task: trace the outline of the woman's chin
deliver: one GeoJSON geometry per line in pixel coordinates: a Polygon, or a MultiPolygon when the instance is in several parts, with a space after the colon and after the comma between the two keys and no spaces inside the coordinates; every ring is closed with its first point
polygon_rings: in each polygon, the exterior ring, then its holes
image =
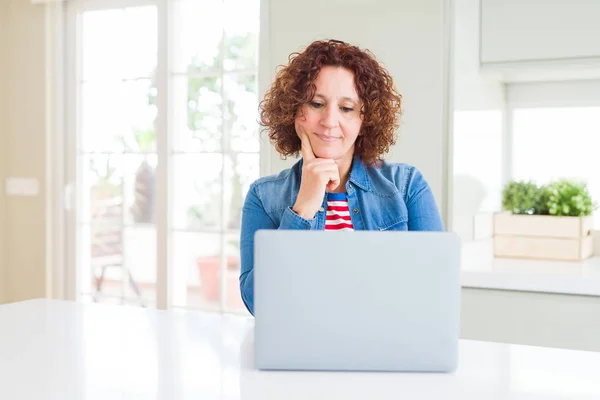
{"type": "Polygon", "coordinates": [[[316,157],[320,158],[331,159],[338,159],[342,157],[342,156],[341,152],[328,149],[313,149],[314,153],[316,157]]]}

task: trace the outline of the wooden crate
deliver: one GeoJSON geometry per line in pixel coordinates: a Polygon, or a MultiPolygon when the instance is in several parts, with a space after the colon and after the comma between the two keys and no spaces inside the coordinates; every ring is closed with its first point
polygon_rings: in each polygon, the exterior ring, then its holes
{"type": "Polygon", "coordinates": [[[578,261],[586,259],[593,255],[593,217],[565,217],[530,215],[514,215],[505,212],[494,215],[494,257],[523,258],[578,261]]]}

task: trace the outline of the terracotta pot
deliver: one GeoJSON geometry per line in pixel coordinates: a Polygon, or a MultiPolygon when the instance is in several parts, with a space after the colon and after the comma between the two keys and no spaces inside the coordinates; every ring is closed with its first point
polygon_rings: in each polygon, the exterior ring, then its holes
{"type": "MultiPolygon", "coordinates": [[[[218,303],[220,295],[220,256],[211,256],[207,257],[201,257],[197,259],[197,264],[200,282],[201,294],[205,300],[218,303]]],[[[238,274],[232,273],[226,273],[227,296],[226,303],[228,308],[236,308],[243,307],[243,303],[240,297],[239,286],[239,278],[238,274]]],[[[235,271],[239,271],[240,261],[239,256],[228,256],[226,259],[228,272],[235,271]]]]}

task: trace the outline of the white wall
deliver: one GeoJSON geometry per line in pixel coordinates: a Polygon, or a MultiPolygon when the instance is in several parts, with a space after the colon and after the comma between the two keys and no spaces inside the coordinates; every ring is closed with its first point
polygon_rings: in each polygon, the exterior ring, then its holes
{"type": "Polygon", "coordinates": [[[497,110],[503,108],[504,98],[502,84],[490,77],[485,77],[480,73],[479,56],[480,39],[479,34],[480,26],[479,22],[480,0],[454,0],[454,16],[455,20],[454,27],[455,31],[454,36],[454,106],[456,111],[497,110]]]}
{"type": "MultiPolygon", "coordinates": [[[[415,164],[423,173],[431,186],[439,207],[443,210],[445,202],[446,144],[446,105],[447,97],[445,76],[447,65],[444,60],[445,41],[449,39],[444,30],[444,0],[386,0],[378,1],[376,7],[371,0],[328,1],[310,0],[300,3],[290,0],[262,0],[263,15],[268,15],[268,27],[263,20],[260,57],[261,71],[259,86],[262,94],[274,78],[276,66],[287,63],[288,55],[299,50],[314,40],[328,38],[343,40],[371,50],[390,72],[404,101],[404,113],[397,144],[387,159],[415,164]]],[[[272,150],[270,166],[262,170],[266,173],[274,173],[290,166],[295,160],[281,161],[278,155],[272,150]]]]}
{"type": "MultiPolygon", "coordinates": [[[[4,144],[7,140],[7,105],[8,97],[3,89],[0,93],[0,143],[3,143],[0,147],[0,304],[4,303],[6,278],[5,266],[6,266],[5,238],[6,226],[6,218],[5,214],[6,204],[4,185],[6,174],[5,168],[6,152],[6,146],[4,144]]],[[[2,1],[0,4],[0,60],[5,60],[8,54],[7,43],[8,3],[2,1]]],[[[0,88],[5,88],[7,84],[7,72],[6,67],[7,63],[0,61],[0,88]]]]}
{"type": "Polygon", "coordinates": [[[30,0],[1,0],[0,18],[4,30],[0,36],[5,40],[0,58],[4,72],[0,74],[6,81],[0,84],[0,107],[5,113],[0,115],[0,159],[3,166],[0,170],[3,193],[5,178],[10,177],[27,177],[39,180],[40,195],[32,197],[0,197],[0,240],[4,245],[4,253],[0,250],[0,262],[5,261],[3,278],[5,291],[3,301],[10,302],[46,296],[46,243],[45,226],[46,222],[45,199],[46,142],[45,85],[44,32],[45,28],[44,7],[30,4],[30,0]],[[1,211],[5,210],[4,221],[1,211]]]}
{"type": "Polygon", "coordinates": [[[481,54],[482,69],[488,74],[499,76],[504,82],[542,82],[600,78],[600,5],[597,0],[481,0],[482,7],[481,54]]]}
{"type": "Polygon", "coordinates": [[[482,51],[481,58],[484,63],[501,63],[527,61],[564,60],[583,58],[600,57],[600,1],[594,0],[482,0],[482,51]]]}
{"type": "Polygon", "coordinates": [[[600,79],[586,80],[551,82],[534,82],[510,84],[506,85],[506,97],[507,103],[510,107],[515,108],[521,107],[525,108],[536,107],[596,107],[600,106],[600,79]]]}
{"type": "Polygon", "coordinates": [[[500,203],[498,193],[500,189],[502,177],[502,139],[505,102],[503,84],[489,77],[481,76],[479,65],[479,0],[454,0],[454,32],[453,77],[454,112],[453,125],[453,166],[454,170],[453,201],[453,230],[459,233],[464,241],[474,240],[474,216],[481,211],[490,211],[496,209],[500,203]]]}

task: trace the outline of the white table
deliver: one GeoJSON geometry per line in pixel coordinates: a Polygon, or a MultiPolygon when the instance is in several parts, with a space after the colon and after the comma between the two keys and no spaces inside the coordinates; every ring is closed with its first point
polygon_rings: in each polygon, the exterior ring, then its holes
{"type": "Polygon", "coordinates": [[[461,341],[459,370],[453,374],[353,373],[329,372],[265,372],[253,370],[252,358],[253,324],[252,319],[187,312],[163,311],[46,300],[33,300],[25,302],[0,306],[0,399],[38,400],[103,399],[243,399],[247,400],[342,399],[474,399],[565,400],[600,399],[600,353],[596,353],[470,341],[461,341]]]}

